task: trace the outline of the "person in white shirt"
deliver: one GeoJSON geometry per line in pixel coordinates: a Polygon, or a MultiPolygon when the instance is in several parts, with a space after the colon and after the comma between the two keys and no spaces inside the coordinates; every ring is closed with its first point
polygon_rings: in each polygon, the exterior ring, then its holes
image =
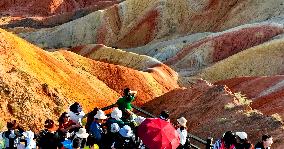
{"type": "Polygon", "coordinates": [[[36,141],[34,140],[35,134],[34,136],[34,132],[33,132],[29,130],[30,131],[27,131],[23,132],[23,136],[25,137],[26,143],[27,141],[26,148],[24,149],[36,149],[36,141]]]}
{"type": "Polygon", "coordinates": [[[186,147],[187,133],[187,129],[186,125],[187,121],[184,117],[179,117],[181,118],[177,119],[178,125],[177,132],[179,133],[180,137],[180,147],[179,145],[178,149],[185,149],[186,147]]]}
{"type": "Polygon", "coordinates": [[[84,118],[85,114],[82,109],[81,105],[77,102],[75,102],[75,103],[71,105],[69,109],[70,111],[68,113],[70,117],[70,121],[71,120],[77,124],[80,124],[82,127],[82,121],[81,123],[83,116],[84,118]]]}

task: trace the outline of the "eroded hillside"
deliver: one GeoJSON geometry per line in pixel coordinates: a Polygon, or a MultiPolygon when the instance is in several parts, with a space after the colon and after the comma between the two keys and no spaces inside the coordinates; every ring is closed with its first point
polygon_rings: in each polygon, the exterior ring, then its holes
{"type": "MultiPolygon", "coordinates": [[[[139,92],[136,104],[139,105],[153,98],[161,95],[173,89],[178,87],[177,83],[174,83],[176,79],[174,71],[169,71],[161,69],[160,73],[150,72],[144,72],[121,66],[92,60],[67,51],[47,52],[27,42],[22,39],[1,29],[0,37],[1,53],[0,65],[1,63],[1,111],[1,118],[5,121],[12,119],[18,119],[26,127],[32,128],[41,126],[46,117],[56,119],[61,112],[65,111],[72,102],[77,101],[81,103],[86,111],[92,110],[95,107],[101,107],[109,105],[115,102],[122,92],[123,88],[128,87],[139,92]],[[171,85],[165,86],[163,79],[166,74],[169,80],[172,75],[171,85]],[[30,121],[34,119],[37,121],[30,121]]],[[[153,68],[159,69],[159,66],[153,68]]]]}
{"type": "Polygon", "coordinates": [[[117,5],[115,5],[103,11],[97,11],[77,20],[53,28],[41,30],[33,33],[22,34],[21,36],[43,48],[57,48],[84,45],[87,44],[104,44],[108,46],[122,48],[128,48],[141,46],[153,41],[161,39],[165,39],[180,36],[201,32],[211,32],[222,31],[240,25],[260,21],[264,21],[271,18],[283,15],[284,6],[282,0],[277,0],[272,3],[265,0],[260,1],[252,0],[254,1],[246,0],[241,1],[233,0],[229,1],[225,0],[207,0],[203,1],[173,0],[160,1],[154,0],[129,0],[117,5]]]}
{"type": "Polygon", "coordinates": [[[255,109],[251,108],[244,98],[240,98],[237,94],[232,93],[225,85],[213,85],[207,82],[199,80],[189,88],[177,89],[167,93],[147,103],[143,106],[146,110],[150,111],[157,115],[163,110],[169,110],[171,121],[175,123],[177,118],[184,116],[188,121],[187,125],[189,132],[204,138],[211,136],[216,139],[221,137],[224,132],[229,130],[236,131],[244,131],[249,134],[248,138],[253,142],[258,141],[262,134],[267,133],[273,135],[274,143],[273,148],[280,149],[284,147],[283,144],[284,131],[283,126],[284,124],[282,120],[270,115],[265,115],[255,109]]]}

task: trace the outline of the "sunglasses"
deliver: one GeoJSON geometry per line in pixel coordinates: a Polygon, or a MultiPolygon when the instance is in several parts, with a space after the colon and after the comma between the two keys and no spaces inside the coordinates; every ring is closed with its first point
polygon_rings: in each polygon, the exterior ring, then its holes
{"type": "Polygon", "coordinates": [[[69,118],[71,116],[68,115],[66,116],[65,117],[65,118],[69,118]]]}

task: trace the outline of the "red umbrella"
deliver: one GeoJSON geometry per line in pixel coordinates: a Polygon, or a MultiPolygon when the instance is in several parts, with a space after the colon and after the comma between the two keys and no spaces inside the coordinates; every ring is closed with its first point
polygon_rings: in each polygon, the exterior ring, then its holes
{"type": "Polygon", "coordinates": [[[146,118],[148,119],[144,120],[138,128],[138,135],[139,137],[148,148],[153,149],[175,149],[179,146],[180,142],[179,134],[178,133],[171,123],[168,122],[159,118],[146,118]]]}

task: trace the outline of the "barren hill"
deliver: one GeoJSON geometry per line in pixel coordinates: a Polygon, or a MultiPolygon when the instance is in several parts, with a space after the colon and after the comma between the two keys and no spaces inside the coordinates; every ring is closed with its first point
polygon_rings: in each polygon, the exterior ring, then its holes
{"type": "Polygon", "coordinates": [[[0,7],[1,13],[2,15],[19,16],[47,16],[62,13],[75,11],[83,8],[90,7],[94,7],[98,9],[107,7],[119,2],[121,1],[119,0],[39,0],[1,0],[0,3],[0,7]]]}
{"type": "Polygon", "coordinates": [[[84,45],[87,44],[104,44],[108,46],[122,48],[128,48],[141,46],[153,41],[163,39],[169,39],[173,37],[180,36],[201,32],[213,32],[220,31],[240,25],[260,21],[264,21],[271,18],[283,16],[284,5],[282,0],[276,0],[272,3],[265,0],[258,1],[254,0],[245,0],[241,1],[233,0],[204,0],[206,1],[170,0],[161,1],[153,0],[129,0],[117,5],[115,5],[103,11],[97,11],[77,20],[53,28],[41,30],[33,33],[27,33],[20,36],[44,48],[57,48],[84,45]]]}
{"type": "Polygon", "coordinates": [[[283,128],[284,124],[282,120],[270,115],[265,115],[255,109],[253,111],[251,108],[246,101],[246,100],[234,94],[226,87],[222,85],[215,85],[209,84],[203,81],[199,81],[190,88],[178,89],[169,92],[143,105],[145,109],[152,112],[157,115],[163,110],[169,110],[171,117],[171,122],[176,123],[176,119],[183,116],[188,120],[187,126],[190,133],[200,136],[204,138],[211,136],[216,139],[220,138],[224,132],[229,130],[236,131],[244,131],[248,133],[248,138],[253,142],[259,141],[263,133],[268,133],[272,135],[274,140],[273,148],[278,149],[282,149],[283,147],[284,130],[283,128]]]}
{"type": "Polygon", "coordinates": [[[203,70],[198,76],[210,81],[213,82],[224,80],[240,76],[267,76],[278,75],[283,74],[283,61],[284,49],[283,47],[284,43],[284,39],[280,38],[251,48],[236,54],[227,59],[221,61],[215,64],[210,67],[203,70]]]}
{"type": "Polygon", "coordinates": [[[252,77],[239,77],[227,80],[223,80],[215,84],[222,84],[227,86],[234,92],[240,92],[250,99],[252,100],[252,102],[251,107],[257,109],[266,114],[272,115],[273,114],[279,114],[283,119],[284,117],[284,110],[283,82],[283,75],[278,75],[274,76],[252,77]]]}
{"type": "Polygon", "coordinates": [[[54,119],[65,110],[72,102],[77,101],[81,103],[86,112],[92,109],[96,106],[101,107],[114,103],[121,93],[123,88],[127,86],[134,90],[138,90],[138,96],[135,104],[139,105],[153,98],[161,95],[179,86],[173,81],[176,79],[175,74],[169,74],[174,71],[164,71],[160,68],[160,73],[150,72],[144,72],[121,66],[92,60],[67,51],[47,52],[27,42],[22,39],[3,30],[0,30],[0,44],[1,52],[0,56],[1,90],[1,118],[4,122],[10,119],[18,119],[21,124],[34,130],[40,129],[46,117],[54,119]],[[171,85],[165,86],[164,81],[160,82],[165,75],[172,76],[171,85]]]}
{"type": "Polygon", "coordinates": [[[25,1],[24,0],[10,1],[4,0],[0,2],[0,27],[7,29],[16,33],[20,33],[34,31],[41,28],[53,27],[59,25],[66,23],[79,18],[85,16],[90,13],[99,10],[104,9],[113,5],[118,4],[121,0],[78,0],[51,0],[35,1],[36,0],[25,1]]]}

